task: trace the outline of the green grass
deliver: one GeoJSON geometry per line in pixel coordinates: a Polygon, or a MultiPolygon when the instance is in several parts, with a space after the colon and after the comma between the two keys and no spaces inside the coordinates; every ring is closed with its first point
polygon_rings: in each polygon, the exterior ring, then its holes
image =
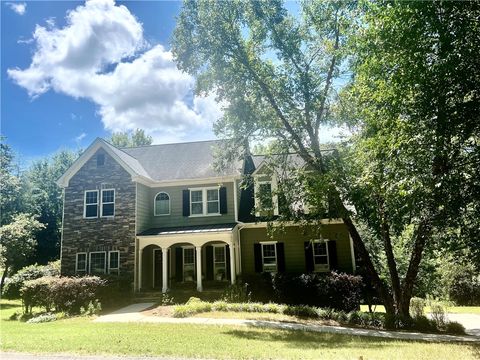
{"type": "Polygon", "coordinates": [[[1,350],[6,351],[16,351],[36,353],[114,354],[119,355],[152,355],[232,359],[272,359],[357,359],[361,356],[366,359],[476,359],[480,354],[480,346],[473,345],[412,342],[341,335],[267,329],[224,326],[209,326],[158,324],[135,324],[131,323],[113,324],[92,323],[90,318],[75,318],[40,324],[29,324],[7,320],[14,311],[20,311],[18,302],[1,301],[1,350]]]}
{"type": "MultiPolygon", "coordinates": [[[[447,306],[447,309],[448,313],[461,313],[480,314],[480,306],[447,306]]],[[[375,305],[371,307],[374,312],[385,312],[385,309],[383,305],[375,305]]],[[[361,305],[361,311],[368,312],[368,306],[366,305],[361,305]]],[[[430,307],[426,305],[425,310],[426,313],[430,312],[430,307]]]]}

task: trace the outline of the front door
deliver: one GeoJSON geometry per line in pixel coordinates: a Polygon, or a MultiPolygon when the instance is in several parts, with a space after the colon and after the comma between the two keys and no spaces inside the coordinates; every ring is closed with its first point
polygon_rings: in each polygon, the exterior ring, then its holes
{"type": "Polygon", "coordinates": [[[154,249],[153,252],[153,287],[156,288],[161,288],[162,284],[162,256],[161,249],[154,249]]]}

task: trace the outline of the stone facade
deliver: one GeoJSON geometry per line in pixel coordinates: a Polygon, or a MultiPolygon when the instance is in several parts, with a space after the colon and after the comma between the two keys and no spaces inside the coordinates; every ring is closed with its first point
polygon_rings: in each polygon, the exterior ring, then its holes
{"type": "MultiPolygon", "coordinates": [[[[70,180],[69,185],[64,190],[64,219],[61,254],[61,271],[63,275],[75,275],[76,253],[81,252],[105,251],[107,255],[107,269],[108,267],[108,251],[118,250],[120,255],[119,272],[123,275],[131,275],[132,283],[134,278],[135,243],[135,227],[136,183],[132,181],[130,174],[102,149],[99,149],[70,180]],[[102,217],[84,219],[84,198],[86,190],[99,190],[99,198],[101,198],[101,189],[115,189],[115,216],[110,218],[102,217]],[[104,165],[97,166],[97,154],[104,154],[105,158],[104,165]]],[[[99,200],[99,216],[101,204],[99,200]]]]}

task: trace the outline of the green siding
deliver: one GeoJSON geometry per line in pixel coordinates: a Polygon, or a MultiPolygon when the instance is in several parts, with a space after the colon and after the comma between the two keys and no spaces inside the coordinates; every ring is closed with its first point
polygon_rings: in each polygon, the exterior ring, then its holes
{"type": "Polygon", "coordinates": [[[213,187],[220,185],[214,183],[190,186],[179,186],[159,187],[151,188],[138,184],[137,201],[138,201],[137,216],[137,233],[150,228],[156,228],[180,226],[190,226],[208,224],[235,223],[234,206],[234,195],[233,182],[222,184],[221,185],[227,187],[227,214],[215,216],[187,217],[183,217],[183,190],[191,188],[213,187]],[[154,198],[160,192],[166,192],[170,197],[170,215],[158,216],[154,216],[154,198]]]}
{"type": "MultiPolygon", "coordinates": [[[[304,242],[317,238],[312,229],[306,229],[295,226],[285,227],[285,232],[274,234],[273,238],[268,236],[266,228],[245,228],[240,231],[242,271],[245,275],[255,273],[254,244],[265,241],[278,241],[284,243],[285,251],[285,262],[286,272],[293,272],[300,273],[306,271],[304,242]]],[[[352,273],[352,262],[349,236],[346,227],[342,224],[333,224],[331,225],[323,225],[321,229],[322,238],[327,239],[336,240],[337,248],[338,267],[340,271],[352,273]]]]}

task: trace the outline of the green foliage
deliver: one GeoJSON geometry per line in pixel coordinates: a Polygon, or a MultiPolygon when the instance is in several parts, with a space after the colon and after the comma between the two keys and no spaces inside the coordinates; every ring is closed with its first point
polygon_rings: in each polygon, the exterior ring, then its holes
{"type": "Polygon", "coordinates": [[[55,261],[57,262],[52,262],[47,265],[30,265],[25,267],[21,269],[16,273],[12,276],[7,279],[2,296],[7,299],[13,299],[20,298],[20,291],[25,281],[32,280],[42,277],[47,276],[60,276],[60,261],[55,261]]]}
{"type": "Polygon", "coordinates": [[[420,318],[418,317],[424,316],[424,308],[426,304],[425,300],[421,298],[416,297],[412,297],[410,300],[410,313],[413,318],[420,318]]]}
{"type": "Polygon", "coordinates": [[[97,300],[93,300],[95,301],[90,301],[86,307],[80,307],[80,315],[84,316],[88,316],[97,315],[101,312],[102,308],[101,303],[97,300]]]}
{"type": "Polygon", "coordinates": [[[235,283],[237,284],[231,284],[226,287],[223,292],[221,298],[223,301],[231,303],[236,302],[249,302],[251,299],[251,294],[248,290],[248,284],[235,283]]]}
{"type": "Polygon", "coordinates": [[[34,252],[36,244],[35,234],[46,226],[36,220],[34,216],[25,214],[19,214],[14,216],[12,222],[0,227],[0,261],[4,267],[4,273],[0,285],[0,289],[3,289],[5,276],[8,272],[17,270],[24,266],[27,260],[34,252]]]}
{"type": "Polygon", "coordinates": [[[13,163],[14,157],[13,153],[9,145],[5,141],[5,137],[0,135],[0,215],[1,213],[0,221],[0,225],[6,224],[12,221],[13,216],[20,211],[20,206],[21,206],[18,195],[20,191],[21,183],[20,179],[18,175],[18,171],[13,163]]]}
{"type": "Polygon", "coordinates": [[[43,323],[55,321],[57,320],[57,316],[54,314],[49,313],[45,313],[31,318],[27,321],[25,322],[30,324],[37,323],[43,323]]]}
{"type": "Polygon", "coordinates": [[[459,335],[465,335],[465,327],[461,324],[457,322],[447,322],[445,325],[445,332],[450,334],[459,335]]]}
{"type": "Polygon", "coordinates": [[[64,312],[68,314],[79,314],[81,309],[87,307],[90,302],[94,302],[97,298],[100,288],[105,287],[107,282],[95,276],[89,276],[87,277],[44,277],[33,280],[26,281],[21,291],[23,305],[26,313],[31,313],[33,307],[43,307],[47,312],[54,309],[58,312],[64,312]]]}
{"type": "Polygon", "coordinates": [[[113,133],[109,141],[115,146],[121,148],[142,146],[147,145],[151,145],[154,139],[150,136],[145,134],[145,131],[142,129],[137,129],[132,132],[119,132],[113,133]]]}
{"type": "Polygon", "coordinates": [[[431,318],[436,324],[439,327],[444,327],[447,321],[446,314],[446,310],[445,306],[441,303],[436,301],[430,301],[429,304],[430,308],[431,318]]]}

